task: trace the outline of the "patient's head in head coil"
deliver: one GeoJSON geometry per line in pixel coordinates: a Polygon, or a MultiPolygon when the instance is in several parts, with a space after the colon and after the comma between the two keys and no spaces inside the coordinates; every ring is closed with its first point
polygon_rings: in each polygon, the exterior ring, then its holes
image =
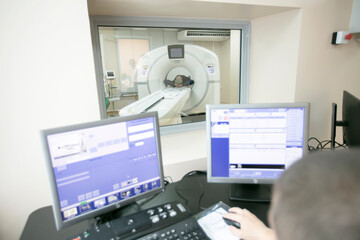
{"type": "Polygon", "coordinates": [[[182,76],[183,75],[177,75],[174,80],[174,86],[177,87],[182,87],[182,86],[184,82],[182,76]]]}

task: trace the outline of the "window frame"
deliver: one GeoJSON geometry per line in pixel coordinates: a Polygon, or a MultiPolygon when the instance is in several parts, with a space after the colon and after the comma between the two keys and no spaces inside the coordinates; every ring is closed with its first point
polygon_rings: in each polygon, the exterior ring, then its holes
{"type": "MultiPolygon", "coordinates": [[[[124,27],[175,28],[226,29],[230,30],[233,29],[242,31],[240,45],[240,68],[239,77],[240,81],[239,86],[239,103],[248,103],[249,95],[249,75],[250,69],[249,65],[250,61],[250,32],[251,30],[250,21],[242,20],[230,20],[208,19],[186,18],[149,17],[119,16],[90,16],[91,33],[95,68],[100,115],[101,119],[107,118],[102,68],[100,43],[99,34],[99,27],[124,27]]],[[[180,128],[179,125],[161,126],[160,131],[161,135],[175,134],[189,131],[204,130],[205,128],[205,121],[201,122],[182,124],[180,128]]]]}

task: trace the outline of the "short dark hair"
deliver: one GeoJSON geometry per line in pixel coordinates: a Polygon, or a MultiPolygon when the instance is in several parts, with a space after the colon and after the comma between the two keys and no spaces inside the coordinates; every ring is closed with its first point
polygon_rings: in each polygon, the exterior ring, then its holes
{"type": "Polygon", "coordinates": [[[272,215],[278,240],[290,239],[295,240],[313,239],[322,240],[336,239],[349,240],[360,239],[360,150],[310,153],[301,160],[294,163],[281,177],[274,187],[274,192],[273,201],[270,214],[272,215]]]}

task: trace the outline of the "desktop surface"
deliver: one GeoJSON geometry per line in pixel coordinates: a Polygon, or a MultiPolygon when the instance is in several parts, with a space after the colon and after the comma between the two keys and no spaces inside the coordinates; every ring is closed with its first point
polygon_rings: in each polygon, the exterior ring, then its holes
{"type": "MultiPolygon", "coordinates": [[[[269,207],[269,203],[243,202],[229,200],[230,184],[224,183],[207,183],[206,174],[200,173],[196,173],[185,177],[180,181],[171,183],[166,186],[165,191],[150,199],[146,200],[140,200],[137,205],[133,204],[121,210],[120,216],[124,216],[135,213],[139,211],[153,207],[157,205],[177,201],[183,204],[189,210],[191,214],[195,214],[207,208],[220,201],[231,207],[238,207],[245,208],[253,213],[267,225],[267,214],[269,207]]],[[[89,228],[92,221],[86,220],[63,229],[59,231],[56,230],[52,208],[50,205],[36,210],[29,216],[21,236],[20,240],[35,239],[39,240],[46,239],[51,239],[55,240],[59,239],[67,239],[89,228]]]]}

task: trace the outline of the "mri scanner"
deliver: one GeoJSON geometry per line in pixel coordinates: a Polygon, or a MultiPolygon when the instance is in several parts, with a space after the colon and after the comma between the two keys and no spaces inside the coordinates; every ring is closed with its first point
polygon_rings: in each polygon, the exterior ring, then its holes
{"type": "Polygon", "coordinates": [[[205,48],[195,45],[186,44],[184,45],[170,45],[161,47],[150,51],[141,57],[135,69],[135,86],[137,89],[139,100],[119,110],[119,115],[121,116],[150,111],[157,111],[159,117],[160,125],[166,125],[182,123],[181,116],[205,113],[205,104],[220,104],[220,74],[219,61],[217,55],[213,52],[205,48]],[[194,81],[193,85],[178,87],[170,87],[165,85],[164,80],[174,80],[178,76],[184,76],[194,81]]]}

